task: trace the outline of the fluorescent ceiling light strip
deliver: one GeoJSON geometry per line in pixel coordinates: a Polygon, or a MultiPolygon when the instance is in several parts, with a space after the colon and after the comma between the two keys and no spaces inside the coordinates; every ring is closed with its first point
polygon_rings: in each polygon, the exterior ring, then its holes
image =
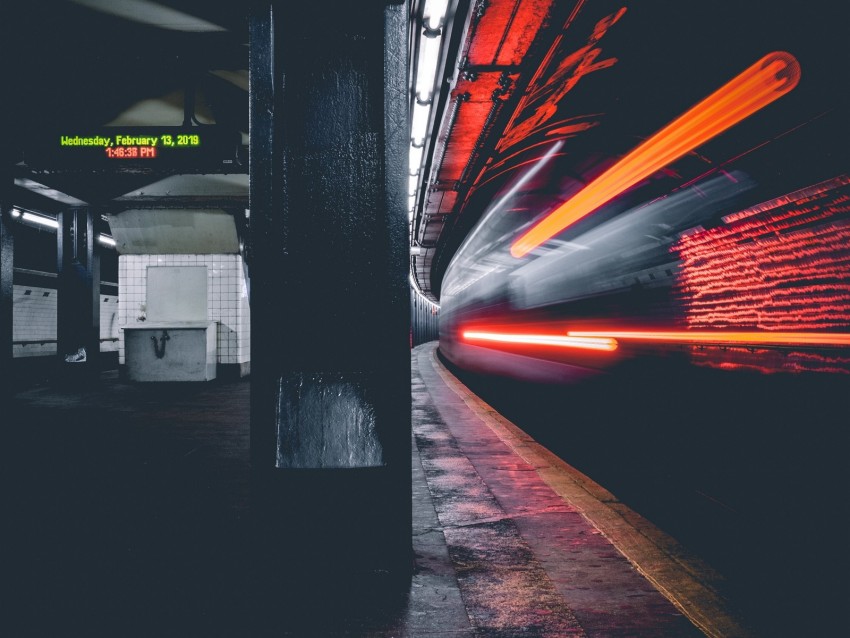
{"type": "Polygon", "coordinates": [[[421,165],[424,151],[424,147],[417,147],[411,146],[409,150],[409,171],[418,173],[421,165]]]}
{"type": "Polygon", "coordinates": [[[503,343],[512,343],[534,345],[541,345],[571,348],[586,349],[611,352],[617,349],[617,340],[607,337],[581,337],[550,335],[516,334],[470,331],[463,331],[462,336],[466,341],[489,341],[503,343]]]}
{"type": "Polygon", "coordinates": [[[763,58],[645,141],[576,194],[524,233],[511,247],[511,255],[520,258],[552,237],[613,199],[626,190],[790,91],[796,86],[800,78],[800,68],[796,59],[786,52],[773,52],[763,58]]]}
{"type": "Polygon", "coordinates": [[[447,10],[448,0],[427,0],[424,7],[423,16],[427,24],[430,29],[437,29],[445,17],[447,10]]]}
{"type": "Polygon", "coordinates": [[[439,35],[435,36],[427,36],[423,33],[420,37],[419,62],[417,69],[415,91],[421,101],[429,100],[434,90],[435,79],[439,62],[440,46],[442,38],[439,35]]]}
{"type": "Polygon", "coordinates": [[[107,235],[101,234],[98,237],[98,241],[104,245],[113,247],[116,246],[116,241],[111,237],[107,235]]]}
{"type": "Polygon", "coordinates": [[[428,119],[430,109],[429,105],[422,105],[415,102],[413,108],[411,135],[412,140],[418,145],[424,143],[425,136],[427,131],[428,119]]]}
{"type": "Polygon", "coordinates": [[[850,333],[784,332],[759,331],[745,332],[679,331],[569,331],[567,336],[590,338],[608,338],[626,340],[678,343],[711,344],[719,344],[791,346],[813,345],[850,347],[850,333]]]}
{"type": "Polygon", "coordinates": [[[28,222],[55,229],[58,229],[58,221],[54,218],[43,216],[28,212],[23,212],[21,219],[28,222]]]}

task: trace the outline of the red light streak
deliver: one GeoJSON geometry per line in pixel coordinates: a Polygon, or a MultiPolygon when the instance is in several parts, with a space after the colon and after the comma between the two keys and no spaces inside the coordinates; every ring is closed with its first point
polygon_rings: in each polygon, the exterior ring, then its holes
{"type": "Polygon", "coordinates": [[[562,204],[515,241],[511,248],[511,255],[519,258],[574,223],[605,204],[630,187],[709,140],[793,89],[800,80],[800,68],[796,59],[786,52],[774,52],[767,55],[638,146],[573,197],[562,204]]]}
{"type": "Polygon", "coordinates": [[[566,334],[570,337],[596,338],[673,343],[706,344],[717,345],[732,344],[736,345],[809,346],[850,347],[850,333],[775,332],[731,332],[709,331],[570,331],[566,334]]]}
{"type": "Polygon", "coordinates": [[[617,349],[617,340],[606,337],[576,337],[556,335],[524,334],[517,334],[469,331],[462,331],[462,337],[468,341],[489,341],[493,342],[551,346],[612,352],[617,349]]]}

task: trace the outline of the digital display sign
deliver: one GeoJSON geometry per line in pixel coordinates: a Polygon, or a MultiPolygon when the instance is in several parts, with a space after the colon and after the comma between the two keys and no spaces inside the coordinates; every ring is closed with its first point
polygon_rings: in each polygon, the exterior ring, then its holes
{"type": "Polygon", "coordinates": [[[201,127],[106,127],[89,131],[61,131],[41,132],[30,141],[24,160],[34,168],[62,168],[68,166],[123,166],[132,165],[159,169],[210,170],[242,172],[247,164],[239,132],[210,125],[201,127]]]}
{"type": "Polygon", "coordinates": [[[89,147],[102,148],[109,159],[152,159],[157,157],[159,149],[170,149],[193,148],[201,146],[202,133],[165,133],[157,135],[143,135],[117,134],[110,136],[101,136],[59,135],[59,147],[89,147]]]}

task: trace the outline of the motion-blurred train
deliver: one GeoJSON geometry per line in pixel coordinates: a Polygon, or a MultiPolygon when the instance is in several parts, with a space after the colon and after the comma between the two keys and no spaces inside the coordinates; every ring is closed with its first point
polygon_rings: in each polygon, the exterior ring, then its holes
{"type": "Polygon", "coordinates": [[[446,274],[441,311],[441,352],[459,366],[544,382],[572,379],[613,367],[631,357],[646,354],[685,357],[696,363],[730,368],[743,367],[762,370],[847,372],[850,316],[850,221],[848,211],[850,178],[844,175],[746,208],[725,212],[751,184],[745,174],[730,173],[705,180],[694,187],[621,212],[569,238],[553,241],[532,259],[519,262],[511,256],[507,245],[515,233],[498,228],[494,213],[458,254],[446,274]]]}
{"type": "Polygon", "coordinates": [[[629,7],[605,2],[583,5],[568,20],[501,129],[485,150],[489,156],[458,196],[466,223],[452,220],[457,251],[435,245],[449,256],[430,271],[430,289],[440,301],[440,351],[459,367],[544,382],[570,381],[649,356],[720,368],[773,372],[848,373],[850,366],[850,170],[846,147],[847,93],[834,76],[840,37],[825,15],[801,11],[793,18],[753,6],[674,7],[668,3],[639,3],[629,7]]]}
{"type": "MultiPolygon", "coordinates": [[[[844,173],[768,199],[758,199],[765,189],[745,171],[724,168],[660,196],[648,197],[645,184],[517,258],[514,247],[547,214],[526,215],[522,212],[541,204],[539,194],[557,174],[557,143],[498,197],[455,256],[444,277],[441,301],[440,350],[451,361],[462,368],[548,383],[570,381],[608,370],[636,357],[671,357],[713,367],[792,372],[811,371],[845,373],[850,369],[850,178],[844,173]]],[[[565,184],[563,202],[587,185],[565,184]]],[[[558,210],[559,202],[542,207],[544,211],[558,210]]]]}

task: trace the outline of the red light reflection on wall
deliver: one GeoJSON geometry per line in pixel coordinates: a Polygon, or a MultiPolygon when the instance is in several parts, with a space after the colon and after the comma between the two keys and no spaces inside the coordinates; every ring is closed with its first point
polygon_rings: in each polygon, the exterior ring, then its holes
{"type": "Polygon", "coordinates": [[[786,52],[773,52],[763,58],[652,136],[522,235],[511,247],[511,255],[519,258],[634,185],[793,89],[800,80],[800,68],[796,59],[786,52]]]}
{"type": "Polygon", "coordinates": [[[725,225],[683,236],[673,248],[682,261],[679,275],[675,292],[684,308],[687,327],[699,329],[755,329],[772,331],[805,330],[833,330],[850,327],[850,178],[843,176],[724,217],[725,225]]]}
{"type": "Polygon", "coordinates": [[[829,352],[823,351],[792,351],[760,348],[730,347],[722,349],[713,349],[693,347],[690,353],[692,361],[697,365],[728,370],[744,370],[766,374],[781,372],[802,373],[850,374],[850,357],[841,356],[838,351],[829,352]]]}

